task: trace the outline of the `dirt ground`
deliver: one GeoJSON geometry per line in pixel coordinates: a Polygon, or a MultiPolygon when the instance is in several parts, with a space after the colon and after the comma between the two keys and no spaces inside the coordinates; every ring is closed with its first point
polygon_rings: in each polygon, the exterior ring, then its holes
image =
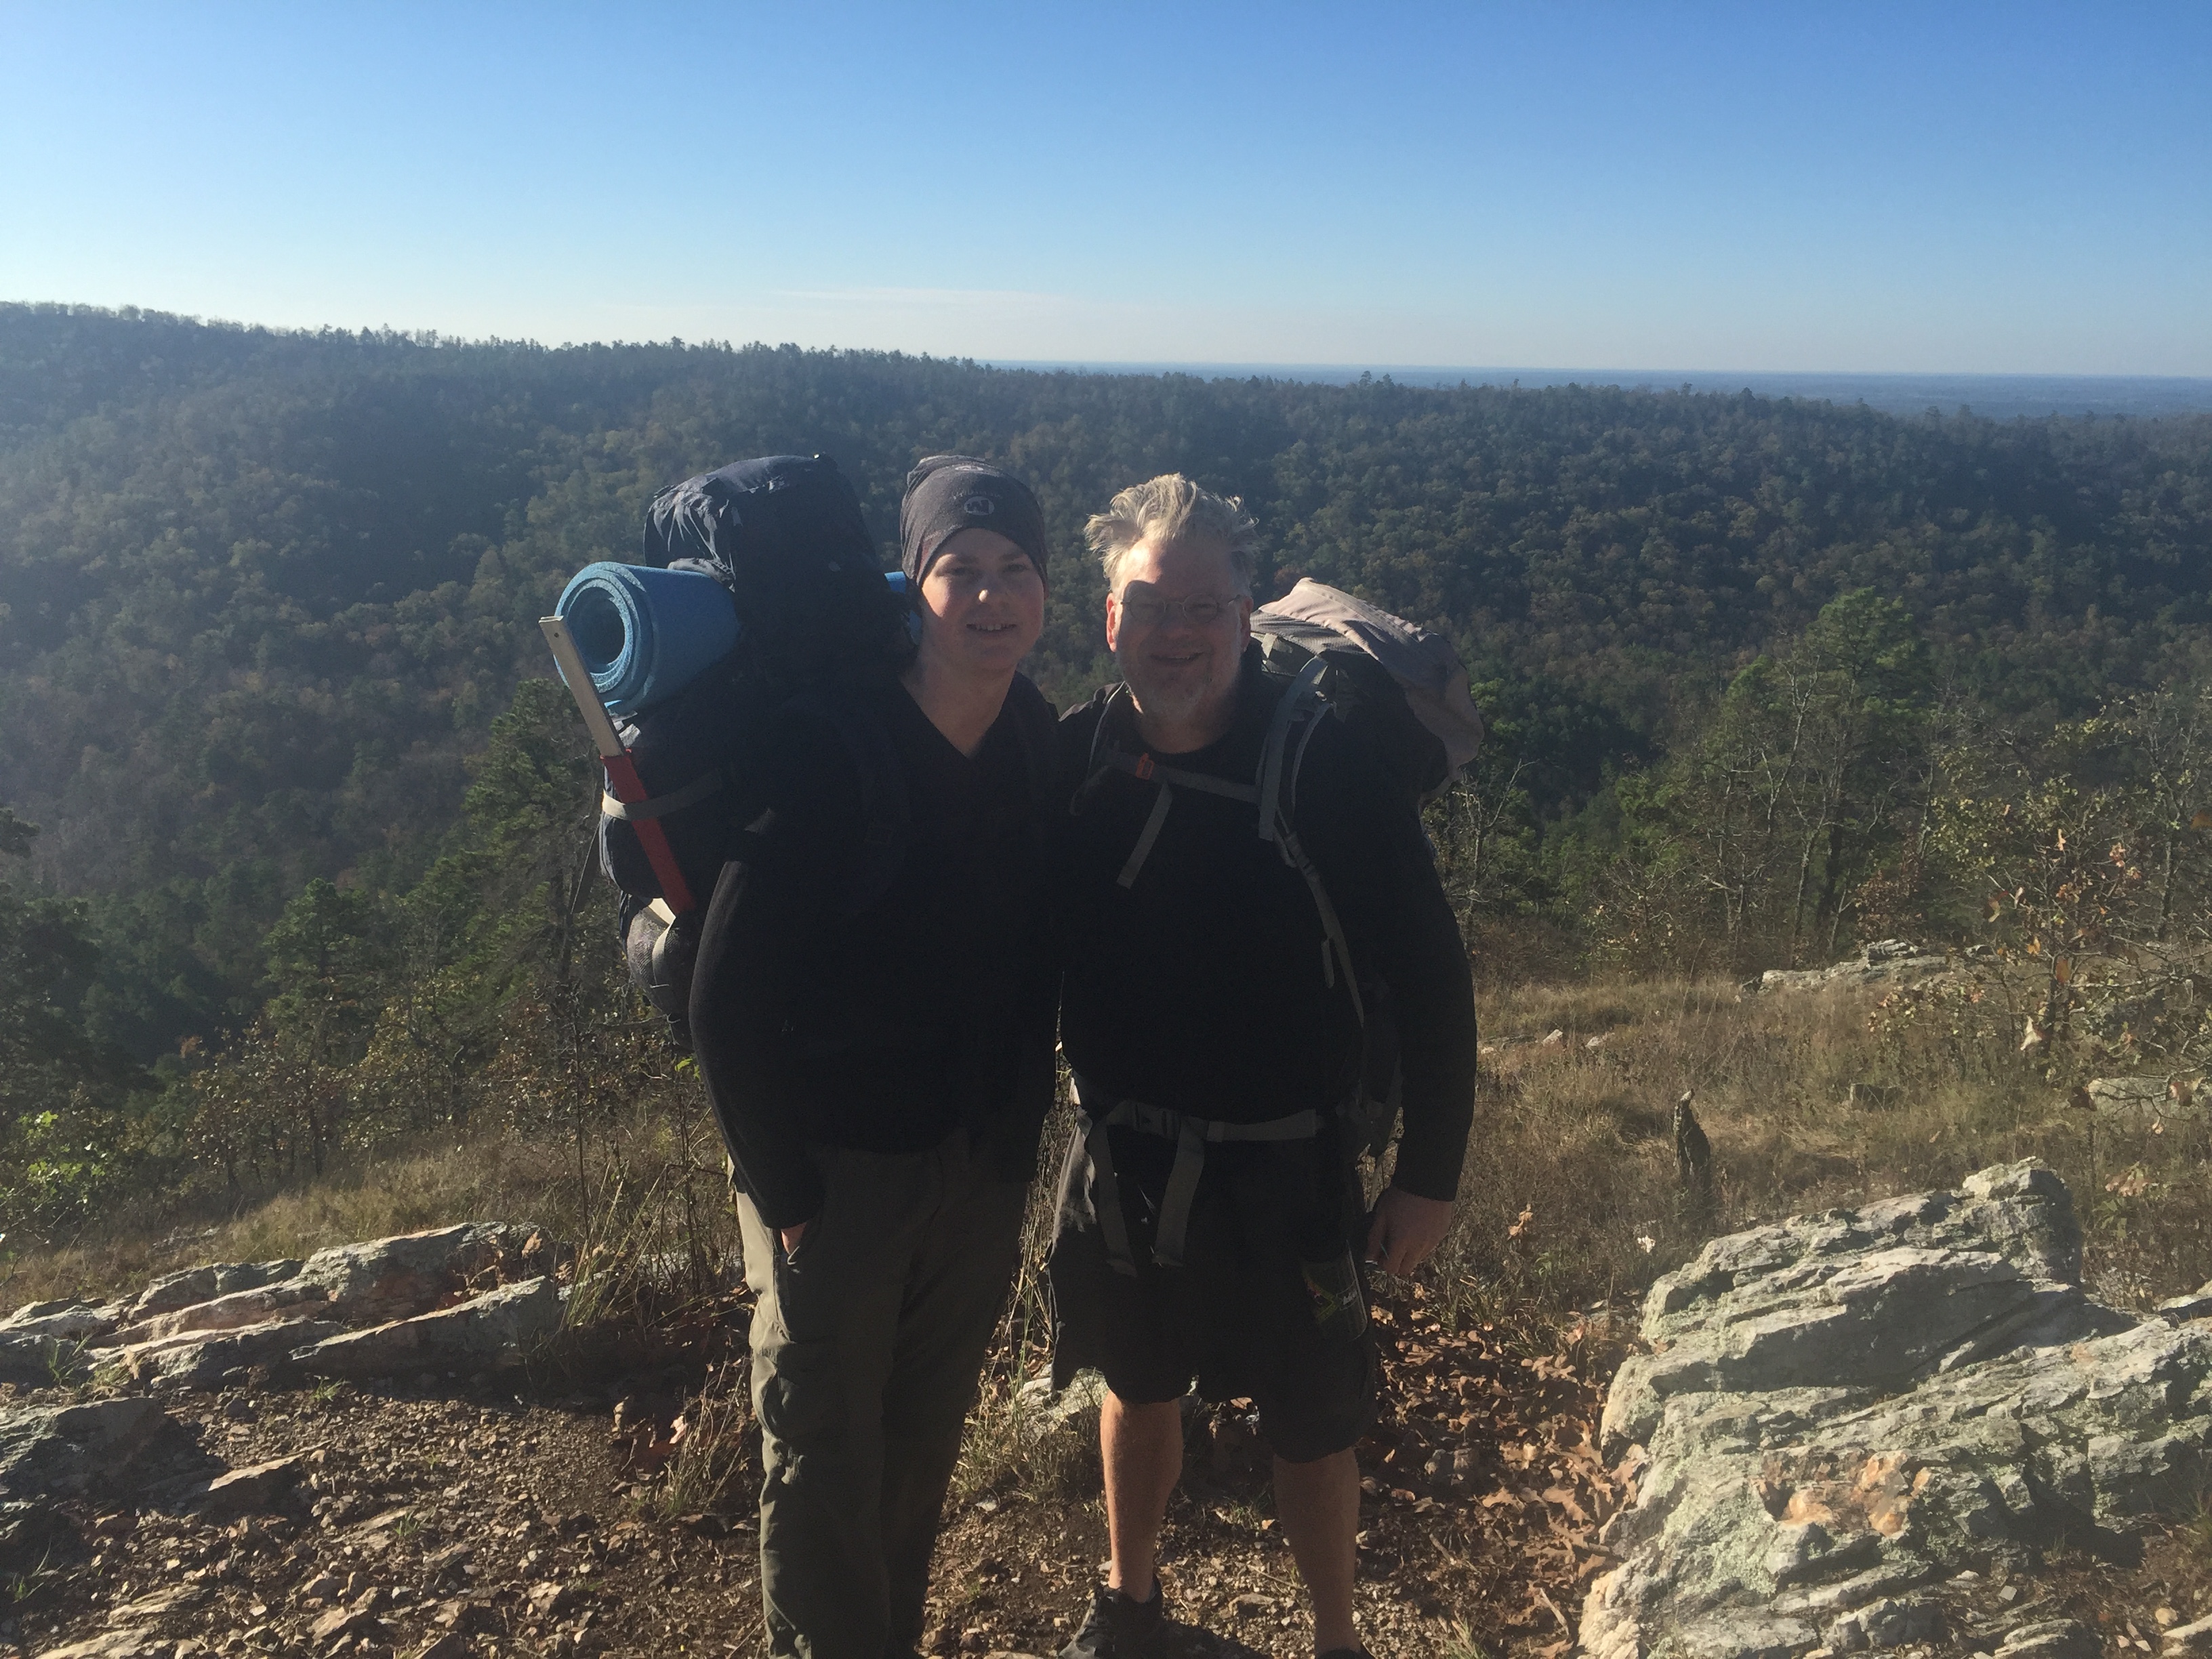
{"type": "MultiPolygon", "coordinates": [[[[0,1656],[28,1655],[109,1634],[148,1653],[362,1655],[759,1653],[757,1532],[747,1511],[758,1464],[740,1424],[720,1500],[678,1515],[675,1422],[699,1418],[697,1347],[671,1369],[581,1389],[552,1376],[449,1395],[428,1377],[420,1389],[291,1389],[252,1381],[218,1393],[171,1395],[169,1441],[142,1456],[141,1500],[65,1503],[63,1526],[0,1602],[0,1656]],[[289,1459],[289,1486],[252,1513],[220,1521],[165,1507],[155,1495],[187,1475],[289,1459]]],[[[1440,1654],[1464,1631],[1486,1648],[1561,1646],[1578,1583],[1600,1560],[1574,1541],[1598,1516],[1605,1479],[1589,1448],[1598,1393],[1567,1356],[1517,1359],[1480,1330],[1450,1335],[1412,1302],[1377,1308],[1390,1406],[1362,1451],[1361,1613],[1377,1656],[1440,1654]]],[[[1073,1498],[1027,1498],[1018,1488],[974,1498],[950,1514],[933,1582],[930,1652],[1052,1654],[1080,1618],[1105,1550],[1102,1509],[1094,1490],[1073,1498]]],[[[1287,1550],[1269,1511],[1265,1452],[1235,1403],[1200,1414],[1164,1534],[1162,1574],[1177,1612],[1269,1653],[1310,1652],[1310,1632],[1287,1550]]],[[[735,1299],[716,1323],[724,1346],[744,1316],[735,1299]]]]}

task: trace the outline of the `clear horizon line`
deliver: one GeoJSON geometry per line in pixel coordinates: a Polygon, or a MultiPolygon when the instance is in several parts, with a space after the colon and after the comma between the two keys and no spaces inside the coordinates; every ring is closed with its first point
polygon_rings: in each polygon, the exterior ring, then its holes
{"type": "Polygon", "coordinates": [[[1162,369],[1322,370],[1332,372],[1513,374],[1588,374],[1700,377],[1746,376],[1854,379],[1904,379],[2168,381],[2188,384],[2212,382],[2212,375],[2151,374],[2123,371],[1917,369],[1620,368],[1603,366],[1517,365],[1342,362],[1079,357],[1024,359],[974,356],[968,360],[987,366],[1010,368],[1060,368],[1135,372],[1162,369]]]}

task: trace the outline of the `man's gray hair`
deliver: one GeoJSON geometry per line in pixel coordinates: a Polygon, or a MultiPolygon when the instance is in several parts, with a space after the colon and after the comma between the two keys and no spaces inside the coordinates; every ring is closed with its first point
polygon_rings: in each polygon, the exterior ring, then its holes
{"type": "Polygon", "coordinates": [[[1118,586],[1118,568],[1123,557],[1139,543],[1206,542],[1224,546],[1242,591],[1249,593],[1254,581],[1259,527],[1243,509],[1241,497],[1224,496],[1206,489],[1177,472],[1159,476],[1118,492],[1105,512],[1091,517],[1084,528],[1086,542],[1101,560],[1110,592],[1118,586]]]}

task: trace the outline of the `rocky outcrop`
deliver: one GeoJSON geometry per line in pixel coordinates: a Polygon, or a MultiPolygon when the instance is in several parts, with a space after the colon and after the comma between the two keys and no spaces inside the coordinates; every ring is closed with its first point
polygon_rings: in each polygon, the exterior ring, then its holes
{"type": "Polygon", "coordinates": [[[2196,1106],[2204,1082],[2201,1073],[2185,1072],[2163,1074],[2142,1074],[2095,1079],[2087,1083],[2076,1094],[2073,1103],[2112,1114],[2124,1115],[2140,1113],[2163,1115],[2196,1106]]]}
{"type": "Polygon", "coordinates": [[[1953,965],[1945,955],[1927,951],[1907,940],[1888,939],[1867,944],[1855,956],[1821,969],[1769,969],[1761,975],[1755,988],[1761,992],[1812,990],[1911,981],[1924,979],[1953,965]]]}
{"type": "Polygon", "coordinates": [[[294,1362],[309,1376],[359,1377],[395,1375],[422,1369],[465,1367],[472,1373],[525,1357],[550,1337],[560,1327],[566,1290],[550,1277],[540,1276],[485,1293],[447,1309],[361,1330],[331,1335],[294,1354],[294,1362]]]}
{"type": "Polygon", "coordinates": [[[118,1357],[123,1366],[138,1381],[173,1386],[212,1388],[241,1369],[284,1363],[295,1351],[343,1334],[348,1328],[333,1321],[298,1319],[270,1321],[234,1330],[187,1333],[125,1346],[118,1357]]]}
{"type": "Polygon", "coordinates": [[[564,1289],[550,1275],[562,1255],[534,1227],[517,1224],[471,1223],[325,1249],[301,1261],[213,1264],[163,1275],[136,1295],[104,1304],[70,1300],[30,1304],[0,1321],[0,1380],[33,1387],[106,1374],[160,1385],[211,1388],[257,1367],[298,1366],[312,1374],[360,1377],[418,1371],[426,1365],[466,1365],[471,1373],[516,1362],[558,1326],[564,1289]]]}
{"type": "Polygon", "coordinates": [[[2062,1540],[2124,1556],[2130,1528],[2154,1516],[2187,1513],[2212,1468],[2212,1325],[2133,1316],[2093,1303],[2081,1287],[2081,1236],[2067,1189],[2050,1169],[2031,1162],[1979,1171],[1960,1188],[1803,1218],[1720,1239],[1649,1292],[1641,1331],[1651,1351],[1628,1360],[1615,1378],[1602,1422],[1603,1449],[1635,1493],[1601,1536],[1621,1564],[1594,1583],[1580,1628],[1582,1650],[1598,1659],[1784,1659],[1822,1647],[1843,1654],[1921,1641],[1940,1632],[1946,1615],[1931,1587],[1959,1572],[2027,1566],[2039,1547],[2062,1540]]]}

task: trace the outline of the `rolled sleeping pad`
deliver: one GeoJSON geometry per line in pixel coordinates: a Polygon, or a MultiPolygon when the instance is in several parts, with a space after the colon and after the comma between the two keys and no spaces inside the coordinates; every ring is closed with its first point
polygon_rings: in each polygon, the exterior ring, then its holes
{"type": "Polygon", "coordinates": [[[673,695],[728,652],[739,636],[739,624],[728,592],[717,580],[702,573],[653,568],[602,561],[584,567],[564,589],[557,605],[602,700],[612,714],[630,716],[673,695]]]}
{"type": "Polygon", "coordinates": [[[909,642],[919,644],[921,629],[921,616],[915,607],[915,590],[913,585],[904,572],[901,570],[885,573],[885,582],[907,605],[905,624],[909,642]]]}
{"type": "MultiPolygon", "coordinates": [[[[609,712],[628,717],[673,696],[732,649],[741,630],[727,589],[717,580],[701,572],[657,568],[605,561],[586,566],[566,586],[556,606],[609,712]]],[[[892,571],[884,577],[891,590],[910,602],[911,586],[902,571],[892,571]]],[[[920,617],[908,614],[908,637],[919,641],[920,617]]]]}

